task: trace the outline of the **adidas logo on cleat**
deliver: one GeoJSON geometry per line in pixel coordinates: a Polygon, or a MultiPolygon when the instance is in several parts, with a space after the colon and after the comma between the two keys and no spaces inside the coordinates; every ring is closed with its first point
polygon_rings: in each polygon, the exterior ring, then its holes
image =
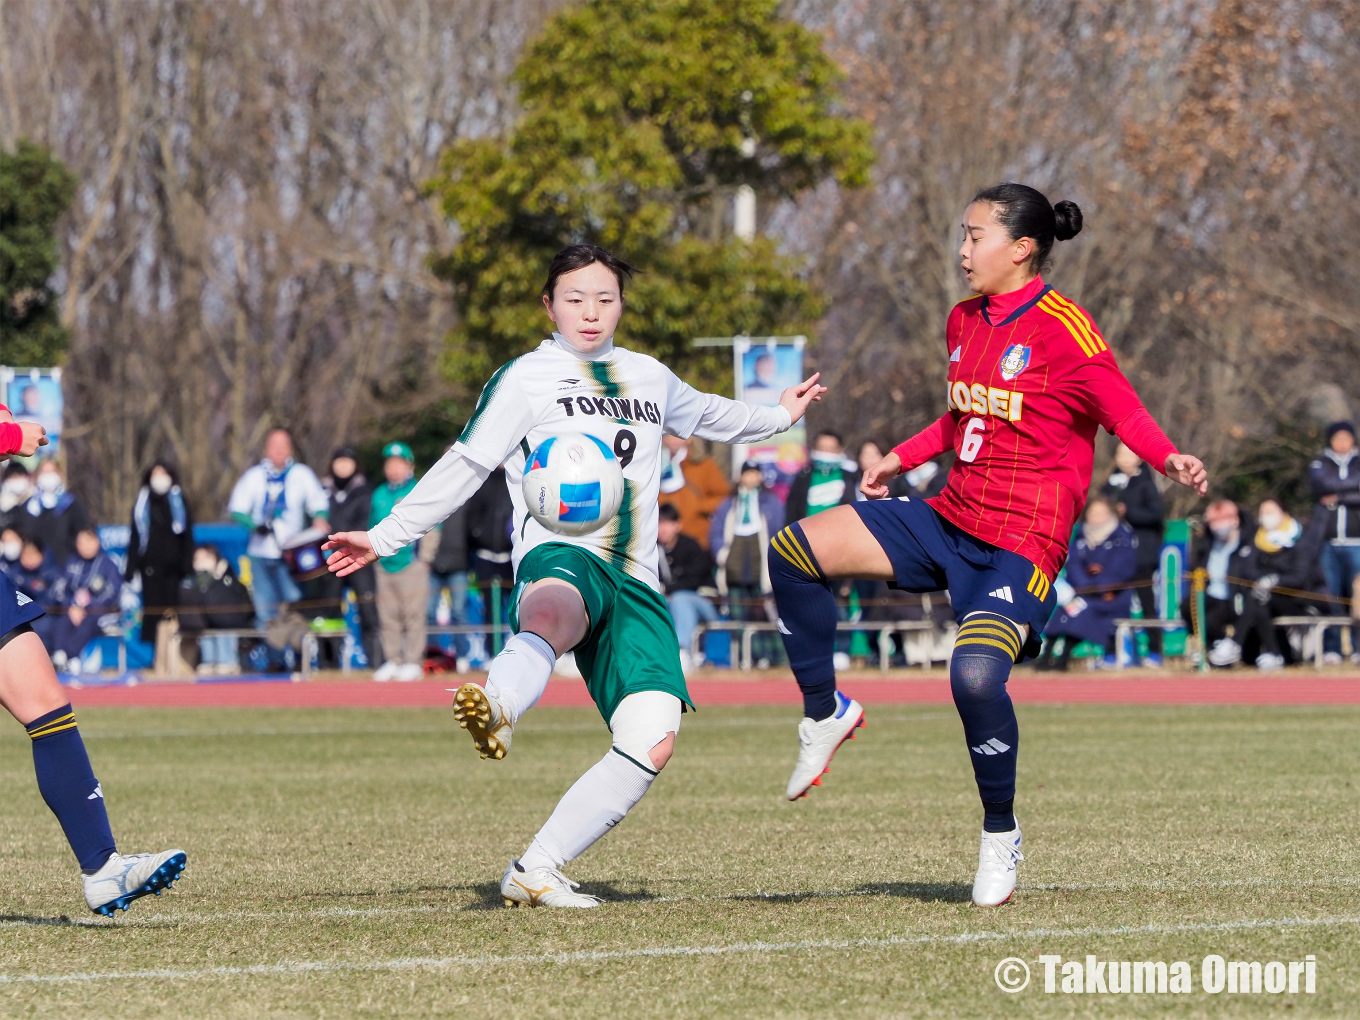
{"type": "Polygon", "coordinates": [[[1013,604],[1014,600],[1012,594],[1011,587],[1007,585],[997,589],[988,593],[989,597],[994,597],[1013,604]]]}
{"type": "Polygon", "coordinates": [[[990,740],[980,745],[971,747],[971,750],[975,753],[992,756],[1009,751],[1011,747],[1003,742],[996,738],[991,738],[990,740]]]}

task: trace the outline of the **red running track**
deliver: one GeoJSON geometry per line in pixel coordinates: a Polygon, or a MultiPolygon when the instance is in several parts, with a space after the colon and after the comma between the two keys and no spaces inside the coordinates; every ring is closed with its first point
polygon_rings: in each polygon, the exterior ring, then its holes
{"type": "MultiPolygon", "coordinates": [[[[1008,684],[1015,701],[1029,704],[1230,705],[1360,705],[1360,676],[1280,674],[1265,677],[1244,672],[1220,676],[1075,676],[1056,678],[1019,675],[1008,684]]],[[[147,682],[137,685],[69,689],[76,706],[295,708],[326,707],[424,707],[448,705],[460,678],[450,677],[411,683],[377,683],[367,680],[328,679],[305,682],[147,682]]],[[[689,680],[689,688],[697,705],[798,705],[802,700],[791,676],[755,680],[736,675],[689,680]]],[[[865,704],[947,704],[952,702],[947,676],[921,678],[853,677],[842,679],[841,688],[865,704]]],[[[590,706],[591,701],[581,680],[552,680],[540,705],[590,706]]]]}

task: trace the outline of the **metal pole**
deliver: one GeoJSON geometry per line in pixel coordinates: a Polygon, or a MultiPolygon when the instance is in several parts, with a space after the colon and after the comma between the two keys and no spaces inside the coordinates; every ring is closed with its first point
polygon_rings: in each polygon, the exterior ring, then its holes
{"type": "Polygon", "coordinates": [[[1206,619],[1205,593],[1207,588],[1207,569],[1199,568],[1192,573],[1193,607],[1193,622],[1200,649],[1200,658],[1199,671],[1206,674],[1209,670],[1206,619]]]}

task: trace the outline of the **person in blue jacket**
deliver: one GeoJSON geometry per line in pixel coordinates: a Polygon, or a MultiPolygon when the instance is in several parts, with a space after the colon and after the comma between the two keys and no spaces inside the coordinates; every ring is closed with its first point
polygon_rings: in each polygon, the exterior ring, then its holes
{"type": "Polygon", "coordinates": [[[1097,496],[1087,504],[1078,534],[1073,544],[1065,567],[1067,587],[1057,586],[1059,598],[1058,608],[1045,631],[1048,640],[1037,666],[1041,669],[1055,668],[1066,671],[1075,645],[1083,640],[1100,645],[1112,655],[1116,619],[1129,616],[1134,590],[1127,586],[1138,575],[1138,539],[1128,525],[1121,522],[1115,507],[1107,497],[1097,496]],[[1055,661],[1052,638],[1065,637],[1061,654],[1055,661]]]}
{"type": "Polygon", "coordinates": [[[98,533],[92,528],[83,528],[76,535],[74,552],[68,559],[52,592],[52,624],[50,648],[54,666],[79,673],[81,651],[100,631],[99,621],[103,615],[117,611],[123,578],[117,564],[102,549],[98,533]]]}

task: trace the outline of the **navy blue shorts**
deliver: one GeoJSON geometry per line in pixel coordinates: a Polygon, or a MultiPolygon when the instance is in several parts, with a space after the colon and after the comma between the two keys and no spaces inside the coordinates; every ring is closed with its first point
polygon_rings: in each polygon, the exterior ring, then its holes
{"type": "Polygon", "coordinates": [[[937,513],[924,499],[904,498],[862,501],[852,504],[891,562],[896,578],[892,587],[909,592],[948,591],[956,619],[960,623],[969,613],[987,610],[1030,628],[1020,661],[1038,656],[1043,631],[1057,603],[1050,581],[1034,564],[1019,554],[998,547],[974,537],[937,513]]]}
{"type": "Polygon", "coordinates": [[[45,615],[44,609],[36,602],[17,590],[8,576],[0,571],[0,637],[7,635],[16,628],[26,624],[30,624],[45,615]]]}

